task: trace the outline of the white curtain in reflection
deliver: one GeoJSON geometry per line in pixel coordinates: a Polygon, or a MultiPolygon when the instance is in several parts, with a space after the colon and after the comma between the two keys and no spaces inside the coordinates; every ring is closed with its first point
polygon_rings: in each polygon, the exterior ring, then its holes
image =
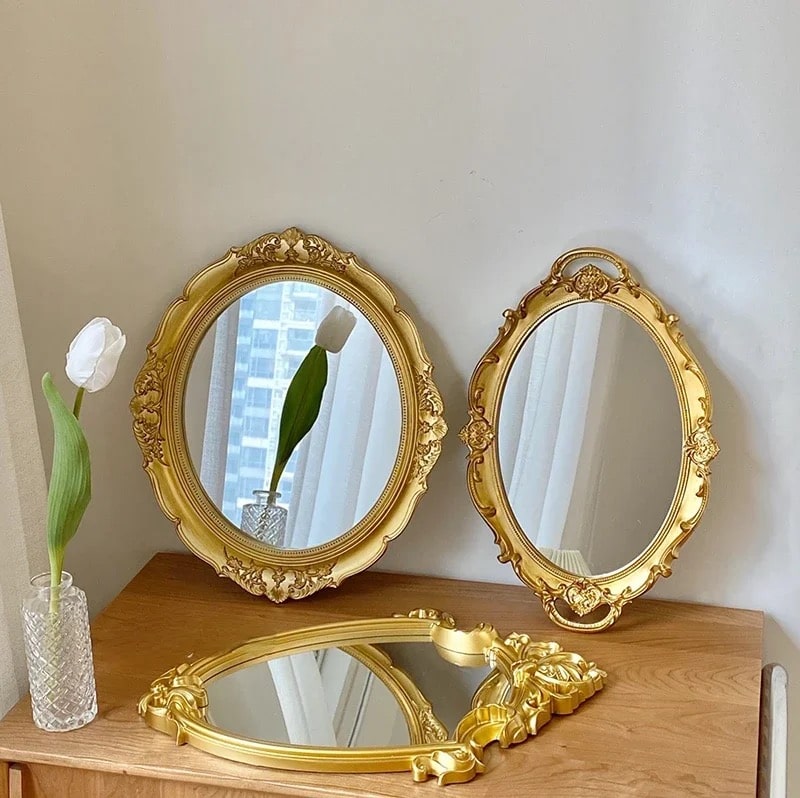
{"type": "Polygon", "coordinates": [[[603,366],[617,321],[601,304],[580,305],[580,313],[557,313],[540,326],[518,355],[503,398],[500,432],[503,479],[516,517],[540,550],[558,564],[573,572],[586,573],[590,570],[580,552],[587,551],[591,533],[588,519],[576,518],[572,501],[581,462],[589,457],[587,418],[594,403],[602,401],[604,375],[609,371],[603,366]]]}
{"type": "Polygon", "coordinates": [[[27,689],[20,607],[31,576],[46,569],[45,532],[46,485],[27,365],[2,219],[0,213],[0,329],[3,345],[0,349],[0,506],[3,516],[3,555],[0,559],[0,718],[27,689]]]}
{"type": "Polygon", "coordinates": [[[314,652],[306,652],[290,656],[274,659],[267,662],[275,687],[289,740],[295,744],[326,746],[336,746],[337,742],[333,722],[333,716],[329,703],[334,696],[327,695],[317,660],[314,652]]]}
{"type": "Polygon", "coordinates": [[[235,303],[220,316],[215,325],[213,358],[210,371],[201,465],[201,481],[214,504],[221,509],[223,502],[229,431],[229,425],[232,403],[232,390],[235,368],[237,336],[239,323],[239,303],[235,303]],[[225,423],[220,423],[220,419],[226,419],[225,423]]]}
{"type": "MultiPolygon", "coordinates": [[[[338,355],[329,356],[329,373],[320,413],[310,433],[300,445],[287,523],[286,544],[293,548],[305,548],[323,544],[352,527],[365,516],[382,491],[397,453],[400,431],[400,416],[398,383],[388,352],[367,320],[356,311],[358,322],[345,346],[338,355]]],[[[320,321],[333,306],[332,294],[325,293],[326,301],[321,303],[320,321]]]]}

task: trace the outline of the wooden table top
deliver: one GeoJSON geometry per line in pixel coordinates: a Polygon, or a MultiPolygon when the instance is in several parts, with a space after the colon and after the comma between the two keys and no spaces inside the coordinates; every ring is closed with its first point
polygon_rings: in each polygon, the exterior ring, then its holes
{"type": "Polygon", "coordinates": [[[525,588],[371,572],[353,577],[336,590],[325,590],[305,600],[278,605],[249,595],[189,554],[157,554],[92,625],[100,710],[96,720],[81,730],[63,734],[44,733],[34,727],[26,697],[0,723],[0,760],[57,765],[197,783],[290,796],[359,796],[401,798],[437,794],[437,783],[413,784],[410,773],[329,775],[262,769],[216,758],[147,728],[136,712],[136,703],[155,677],[188,657],[211,654],[249,638],[290,628],[368,616],[385,616],[419,607],[435,607],[451,613],[462,628],[489,621],[502,633],[526,632],[537,640],[553,640],[593,661],[609,673],[606,687],[571,716],[553,719],[536,737],[506,751],[493,744],[487,750],[487,772],[468,784],[446,788],[466,798],[507,795],[580,796],[755,796],[763,617],[762,613],[673,602],[638,600],[628,606],[614,629],[594,636],[566,632],[547,622],[537,598],[525,588]]]}

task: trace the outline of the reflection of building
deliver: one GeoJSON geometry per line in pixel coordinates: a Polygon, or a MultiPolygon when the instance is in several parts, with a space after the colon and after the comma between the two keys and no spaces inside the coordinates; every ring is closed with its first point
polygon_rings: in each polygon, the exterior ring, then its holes
{"type": "MultiPolygon", "coordinates": [[[[269,486],[277,448],[281,409],[288,384],[314,341],[321,291],[316,285],[300,282],[280,282],[264,286],[243,296],[239,304],[239,315],[222,512],[229,518],[240,524],[241,507],[252,499],[253,491],[269,486]]],[[[281,504],[288,505],[291,495],[297,451],[284,470],[279,486],[281,504]]]]}

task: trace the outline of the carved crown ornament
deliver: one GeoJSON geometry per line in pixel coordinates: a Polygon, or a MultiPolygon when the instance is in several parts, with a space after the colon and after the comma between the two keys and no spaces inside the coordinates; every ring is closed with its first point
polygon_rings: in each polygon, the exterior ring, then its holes
{"type": "Polygon", "coordinates": [[[267,233],[240,247],[232,247],[223,258],[195,274],[165,311],[135,382],[131,407],[133,427],[157,501],[188,548],[218,572],[252,594],[277,602],[308,597],[321,589],[337,587],[344,579],[367,568],[383,554],[388,544],[404,530],[421,495],[427,490],[427,477],[441,453],[441,442],[447,431],[441,397],[433,379],[433,368],[417,329],[388,284],[353,253],[343,250],[321,237],[292,226],[279,233],[267,233]],[[402,432],[394,467],[380,498],[364,517],[334,540],[311,549],[285,550],[262,544],[234,527],[210,499],[198,477],[199,463],[193,463],[187,443],[183,413],[190,369],[201,342],[222,311],[246,293],[268,283],[293,280],[311,282],[333,292],[354,306],[373,326],[386,347],[398,381],[402,432]]]}
{"type": "Polygon", "coordinates": [[[556,715],[569,715],[603,688],[607,673],[578,654],[565,651],[556,642],[538,642],[523,634],[500,635],[491,624],[481,624],[470,631],[458,629],[451,616],[438,610],[425,608],[387,618],[366,619],[288,631],[244,642],[233,649],[173,668],[154,681],[139,703],[139,713],[151,728],[174,737],[178,744],[195,745],[216,756],[268,767],[321,772],[351,772],[410,771],[415,782],[436,778],[440,785],[466,782],[485,771],[484,749],[494,741],[504,748],[526,742],[556,715]],[[400,708],[408,726],[410,744],[399,748],[328,748],[292,745],[240,737],[214,725],[209,718],[209,695],[205,686],[219,675],[298,651],[338,647],[365,665],[388,688],[400,708]],[[388,642],[430,643],[445,660],[466,667],[488,664],[490,671],[469,701],[467,697],[462,718],[450,733],[433,711],[436,695],[424,695],[410,674],[397,667],[380,645],[384,639],[388,642]]]}
{"type": "Polygon", "coordinates": [[[498,560],[510,563],[521,580],[538,595],[549,618],[566,629],[591,632],[604,630],[616,622],[626,604],[649,589],[659,577],[669,576],[680,548],[698,524],[708,501],[711,461],[719,454],[719,447],[711,432],[712,404],[708,380],[679,329],[677,316],[665,311],[660,301],[633,277],[630,266],[616,254],[599,248],[578,248],[559,256],[541,284],[523,297],[517,308],[506,310],[498,335],[476,366],[469,386],[469,421],[459,434],[468,451],[467,483],[475,507],[492,530],[500,551],[498,560]],[[533,530],[523,530],[512,510],[501,475],[497,437],[502,392],[515,358],[532,333],[545,319],[567,306],[582,302],[608,303],[632,317],[655,340],[676,385],[684,439],[677,491],[660,529],[652,529],[652,541],[636,558],[614,571],[603,575],[569,574],[546,557],[535,547],[533,530]]]}
{"type": "Polygon", "coordinates": [[[344,252],[319,236],[308,234],[295,227],[289,227],[281,233],[270,233],[260,237],[242,247],[232,248],[231,252],[237,257],[238,263],[235,270],[236,275],[272,264],[307,264],[323,266],[338,272],[345,272],[348,267],[359,267],[358,260],[352,252],[344,252]]]}

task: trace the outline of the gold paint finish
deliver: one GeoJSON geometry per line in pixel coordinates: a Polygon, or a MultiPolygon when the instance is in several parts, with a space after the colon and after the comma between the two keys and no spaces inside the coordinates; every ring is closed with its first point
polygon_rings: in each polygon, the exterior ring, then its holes
{"type": "Polygon", "coordinates": [[[226,759],[280,769],[339,773],[409,771],[416,782],[434,776],[440,785],[468,781],[486,769],[482,759],[484,748],[496,740],[503,748],[526,741],[555,715],[570,714],[603,687],[606,673],[578,655],[563,651],[556,642],[534,643],[527,635],[513,634],[504,639],[491,625],[483,624],[470,631],[458,630],[451,616],[436,610],[423,609],[390,618],[351,621],[283,632],[246,642],[228,651],[171,669],[153,683],[139,703],[139,712],[150,727],[175,737],[178,744],[189,744],[226,759]],[[235,736],[209,724],[207,717],[208,699],[204,685],[216,677],[265,660],[330,646],[339,646],[365,664],[385,683],[399,702],[410,728],[412,745],[393,748],[328,748],[281,744],[235,736]],[[452,739],[432,712],[431,705],[405,673],[393,665],[388,656],[374,645],[401,642],[431,642],[446,660],[463,664],[489,665],[494,669],[478,688],[452,739]]]}
{"type": "Polygon", "coordinates": [[[666,312],[659,300],[632,277],[630,267],[617,254],[598,248],[580,248],[559,256],[541,285],[524,296],[517,308],[504,311],[505,321],[496,338],[474,370],[469,389],[469,421],[459,436],[469,449],[467,479],[473,503],[494,532],[501,562],[510,562],[520,579],[538,594],[549,617],[560,626],[572,630],[594,632],[609,628],[619,617],[625,604],[648,590],[659,576],[671,575],[671,563],[700,520],[709,498],[710,464],[720,449],[711,433],[712,403],[708,382],[678,327],[678,316],[666,312]],[[598,577],[577,576],[561,569],[541,554],[520,526],[512,510],[501,478],[497,432],[503,392],[514,359],[531,334],[549,316],[563,307],[582,302],[601,302],[613,305],[635,319],[650,334],[667,363],[675,385],[680,408],[683,442],[683,454],[677,488],[670,508],[660,529],[639,557],[615,571],[598,577]],[[607,606],[607,615],[585,624],[564,617],[556,604],[561,600],[580,618],[607,606]],[[566,272],[573,263],[583,260],[597,261],[614,268],[612,275],[595,263],[585,265],[569,277],[566,272]]]}
{"type": "Polygon", "coordinates": [[[441,452],[441,441],[446,432],[442,400],[432,378],[433,369],[413,321],[399,306],[389,285],[350,252],[344,252],[319,237],[291,227],[281,233],[269,233],[241,247],[233,248],[219,261],[202,270],[187,283],[182,295],[167,308],[136,379],[131,407],[134,433],[143,453],[143,464],[163,512],[174,522],[179,536],[192,552],[251,593],[279,602],[306,597],[326,587],[336,587],[346,578],[367,568],[383,554],[388,543],[402,532],[427,486],[427,476],[441,452]],[[399,386],[402,422],[399,451],[389,481],[375,505],[355,527],[327,544],[304,550],[283,550],[262,545],[233,526],[212,503],[201,484],[188,452],[184,423],[184,398],[189,370],[201,340],[222,311],[246,293],[267,283],[297,279],[323,286],[356,306],[375,328],[386,347],[395,370],[399,386]]]}

